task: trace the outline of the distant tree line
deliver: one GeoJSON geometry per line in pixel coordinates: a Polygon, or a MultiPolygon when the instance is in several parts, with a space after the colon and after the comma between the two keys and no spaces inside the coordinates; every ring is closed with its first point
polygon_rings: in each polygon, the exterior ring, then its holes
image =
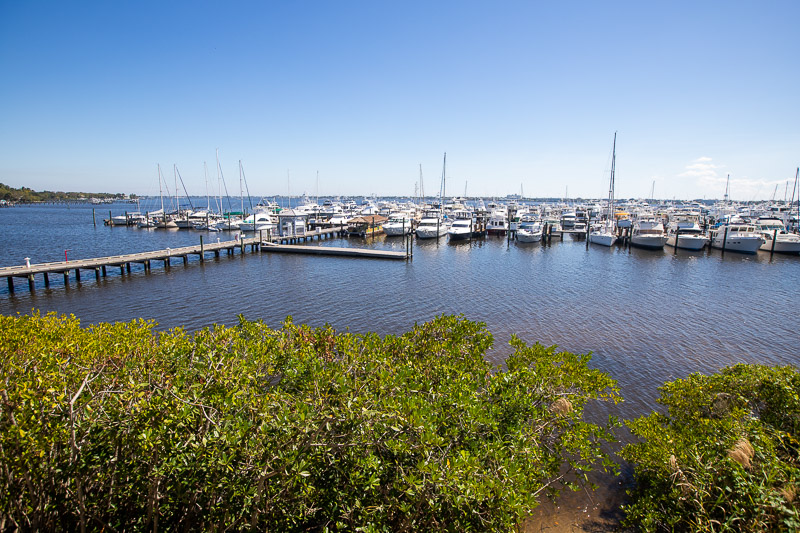
{"type": "Polygon", "coordinates": [[[26,187],[14,188],[0,182],[0,199],[4,200],[8,202],[21,203],[55,202],[64,201],[85,201],[90,198],[107,199],[123,199],[127,196],[122,193],[94,193],[76,192],[46,191],[38,192],[26,187]]]}

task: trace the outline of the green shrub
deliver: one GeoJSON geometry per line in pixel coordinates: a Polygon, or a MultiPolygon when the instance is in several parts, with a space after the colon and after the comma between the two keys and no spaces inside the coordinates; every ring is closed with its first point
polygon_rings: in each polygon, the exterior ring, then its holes
{"type": "Polygon", "coordinates": [[[82,328],[75,317],[35,315],[0,319],[0,528],[58,530],[217,530],[510,531],[536,506],[540,498],[563,482],[578,488],[593,467],[613,468],[601,447],[615,422],[600,426],[582,421],[583,407],[592,399],[618,401],[614,381],[586,365],[590,358],[511,340],[515,351],[504,370],[493,366],[483,358],[493,341],[484,325],[445,315],[399,336],[341,334],[328,327],[313,329],[286,321],[278,331],[241,319],[236,327],[215,326],[189,335],[180,329],[158,333],[153,322],[102,324],[82,328]]]}
{"type": "Polygon", "coordinates": [[[800,471],[798,464],[800,420],[800,375],[794,367],[772,367],[739,364],[710,376],[695,374],[662,387],[659,402],[667,407],[667,414],[655,413],[628,423],[630,430],[643,441],[625,447],[621,455],[634,465],[636,486],[632,493],[632,502],[627,508],[627,522],[647,531],[793,531],[799,530],[800,471]]]}

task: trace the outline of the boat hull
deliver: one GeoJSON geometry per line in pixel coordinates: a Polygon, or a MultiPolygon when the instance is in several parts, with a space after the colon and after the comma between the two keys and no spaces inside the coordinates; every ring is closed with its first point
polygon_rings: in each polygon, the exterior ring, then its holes
{"type": "MultiPolygon", "coordinates": [[[[774,252],[790,254],[800,254],[800,240],[793,240],[789,241],[781,239],[779,234],[779,238],[774,242],[774,252]]],[[[761,250],[766,251],[773,251],[773,243],[772,239],[766,240],[760,247],[761,250]]]]}
{"type": "MultiPolygon", "coordinates": [[[[725,244],[725,251],[732,251],[742,253],[755,254],[761,247],[763,239],[754,237],[745,237],[729,236],[725,244]]],[[[723,237],[713,239],[712,243],[712,247],[722,249],[723,247],[723,237]]]]}
{"type": "Polygon", "coordinates": [[[416,234],[417,238],[422,239],[427,239],[438,238],[446,234],[447,230],[446,226],[443,225],[438,228],[438,232],[436,227],[417,227],[416,234]]]}
{"type": "MultiPolygon", "coordinates": [[[[684,236],[678,236],[677,248],[695,251],[703,249],[708,243],[708,238],[701,236],[684,236]]],[[[668,237],[666,243],[668,246],[675,247],[675,236],[673,235],[668,237]]]]}
{"type": "Polygon", "coordinates": [[[666,237],[660,236],[649,236],[633,235],[629,243],[633,246],[646,249],[663,249],[666,241],[666,237]]]}
{"type": "Polygon", "coordinates": [[[616,235],[609,233],[590,233],[589,238],[589,243],[610,247],[614,245],[617,239],[616,235]]]}
{"type": "Polygon", "coordinates": [[[384,225],[383,230],[386,236],[401,236],[406,235],[411,233],[412,229],[410,223],[404,227],[400,225],[384,225]]]}
{"type": "Polygon", "coordinates": [[[522,231],[517,231],[516,238],[518,242],[527,243],[531,243],[540,242],[542,239],[542,232],[535,233],[531,233],[522,231]]]}

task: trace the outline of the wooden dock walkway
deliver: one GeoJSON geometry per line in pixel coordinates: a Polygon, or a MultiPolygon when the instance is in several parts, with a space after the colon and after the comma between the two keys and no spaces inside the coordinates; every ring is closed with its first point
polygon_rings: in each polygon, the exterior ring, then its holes
{"type": "Polygon", "coordinates": [[[0,267],[0,278],[6,277],[10,293],[14,291],[13,278],[27,278],[30,290],[34,289],[35,275],[42,275],[47,288],[50,283],[49,274],[63,274],[64,284],[69,284],[69,274],[73,271],[76,282],[81,280],[81,270],[92,270],[98,280],[107,273],[109,267],[119,267],[122,273],[131,272],[131,264],[136,263],[143,264],[145,271],[150,271],[152,261],[162,261],[165,266],[170,266],[172,259],[182,259],[185,265],[189,255],[198,255],[201,261],[205,260],[205,253],[213,253],[217,258],[223,250],[231,256],[238,247],[243,253],[248,245],[254,252],[260,247],[261,243],[258,238],[247,238],[204,244],[201,236],[201,241],[199,245],[182,247],[171,249],[95,258],[6,267],[0,267]]]}
{"type": "Polygon", "coordinates": [[[309,240],[335,237],[341,235],[341,227],[310,231],[300,234],[279,236],[260,232],[253,237],[244,237],[220,242],[204,243],[202,235],[199,245],[137,253],[103,257],[16,266],[0,267],[0,278],[7,278],[9,294],[15,291],[14,278],[27,279],[29,290],[34,291],[36,276],[42,275],[45,287],[50,287],[50,274],[63,274],[64,285],[68,285],[72,274],[78,283],[81,279],[81,271],[93,271],[97,281],[108,275],[109,268],[120,268],[120,274],[131,273],[133,264],[142,264],[145,272],[150,272],[152,261],[163,262],[164,267],[170,266],[172,261],[178,259],[187,265],[189,256],[198,255],[201,262],[205,261],[206,254],[213,253],[218,258],[223,251],[232,256],[238,248],[243,255],[249,246],[251,252],[259,251],[277,253],[287,253],[389,259],[407,259],[411,257],[410,252],[398,252],[367,249],[301,245],[292,244],[309,240]]]}

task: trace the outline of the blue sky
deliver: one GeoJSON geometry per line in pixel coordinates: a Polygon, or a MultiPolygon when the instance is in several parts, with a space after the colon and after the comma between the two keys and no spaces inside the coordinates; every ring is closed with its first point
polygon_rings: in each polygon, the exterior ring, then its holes
{"type": "Polygon", "coordinates": [[[158,194],[157,163],[170,178],[176,163],[191,194],[205,195],[204,160],[214,181],[217,148],[229,190],[238,190],[238,160],[242,160],[250,190],[255,195],[317,193],[317,171],[320,195],[413,195],[421,163],[426,194],[439,194],[443,152],[447,152],[447,194],[502,196],[523,191],[526,196],[606,196],[613,134],[617,131],[617,196],[674,198],[722,198],[728,173],[734,200],[764,199],[783,199],[787,180],[791,189],[800,157],[800,108],[798,96],[800,2],[649,2],[417,1],[151,2],[143,1],[65,2],[0,0],[0,183],[37,189],[158,194]]]}

